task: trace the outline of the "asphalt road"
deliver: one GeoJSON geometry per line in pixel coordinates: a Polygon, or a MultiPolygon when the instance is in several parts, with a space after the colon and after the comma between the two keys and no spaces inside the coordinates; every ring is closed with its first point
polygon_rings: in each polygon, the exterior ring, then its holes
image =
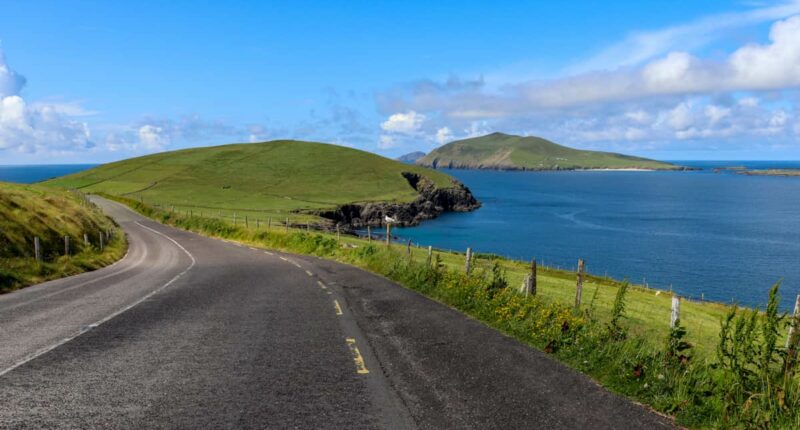
{"type": "Polygon", "coordinates": [[[181,231],[148,220],[113,202],[98,201],[127,232],[131,249],[123,260],[104,269],[23,289],[0,297],[0,428],[347,428],[538,428],[593,429],[672,428],[671,422],[605,390],[573,370],[453,310],[370,273],[330,261],[245,247],[181,231]]]}

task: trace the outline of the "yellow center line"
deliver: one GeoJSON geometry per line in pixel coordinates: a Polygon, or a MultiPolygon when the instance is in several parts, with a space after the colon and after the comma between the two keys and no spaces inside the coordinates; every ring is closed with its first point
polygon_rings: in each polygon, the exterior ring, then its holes
{"type": "Polygon", "coordinates": [[[338,301],[334,299],[334,304],[336,311],[336,315],[340,316],[344,314],[343,313],[340,305],[338,301]]]}
{"type": "Polygon", "coordinates": [[[356,340],[353,338],[347,338],[346,341],[354,357],[354,361],[356,365],[358,375],[359,374],[367,374],[370,372],[366,367],[365,362],[356,344],[356,340]]]}

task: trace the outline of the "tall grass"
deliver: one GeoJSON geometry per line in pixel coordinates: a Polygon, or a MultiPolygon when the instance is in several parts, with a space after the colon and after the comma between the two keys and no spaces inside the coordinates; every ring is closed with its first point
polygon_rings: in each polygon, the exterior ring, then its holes
{"type": "Polygon", "coordinates": [[[320,256],[353,264],[384,276],[469,315],[531,346],[546,352],[572,367],[591,376],[605,387],[649,405],[655,410],[673,416],[679,424],[699,428],[800,428],[800,382],[792,354],[778,342],[791,320],[778,312],[779,284],[771,288],[765,311],[732,308],[720,322],[716,354],[700,359],[695,356],[692,345],[686,341],[688,330],[678,321],[661,342],[655,343],[631,329],[626,317],[629,289],[627,283],[618,288],[609,318],[601,318],[595,310],[596,288],[588,306],[582,309],[541,296],[524,296],[511,287],[498,259],[492,257],[490,266],[476,267],[470,274],[443,264],[438,254],[430,261],[378,244],[361,244],[355,247],[343,246],[332,236],[300,231],[256,231],[233,226],[220,220],[180,216],[151,208],[131,200],[116,198],[144,214],[165,223],[205,234],[293,252],[320,256]]]}

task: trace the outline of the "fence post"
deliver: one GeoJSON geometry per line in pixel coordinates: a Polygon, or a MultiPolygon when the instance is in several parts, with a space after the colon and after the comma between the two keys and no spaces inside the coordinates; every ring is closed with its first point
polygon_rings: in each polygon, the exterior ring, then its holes
{"type": "Polygon", "coordinates": [[[83,238],[84,236],[84,241],[85,245],[89,246],[90,245],[89,236],[87,233],[84,233],[83,238]]]}
{"type": "Polygon", "coordinates": [[[386,243],[387,247],[391,246],[391,225],[392,224],[388,223],[386,225],[386,243]]]}
{"type": "Polygon", "coordinates": [[[64,236],[65,256],[69,256],[70,254],[70,239],[68,235],[66,235],[64,236]]]}
{"type": "Polygon", "coordinates": [[[271,228],[271,217],[268,217],[268,223],[267,230],[269,231],[271,228]]]}
{"type": "Polygon", "coordinates": [[[412,242],[411,239],[408,239],[407,248],[407,254],[410,255],[411,255],[411,246],[412,242]]]}
{"type": "Polygon", "coordinates": [[[258,230],[260,227],[260,222],[258,218],[256,218],[256,229],[258,230]]]}
{"type": "Polygon", "coordinates": [[[367,235],[368,243],[371,243],[372,235],[371,230],[371,226],[367,226],[367,235]]]}
{"type": "Polygon", "coordinates": [[[536,296],[537,292],[537,262],[534,257],[531,262],[530,283],[528,288],[530,295],[536,296]]]}
{"type": "Polygon", "coordinates": [[[432,262],[432,246],[429,245],[428,247],[427,262],[427,266],[431,267],[430,266],[432,262]]]}
{"type": "Polygon", "coordinates": [[[472,251],[471,247],[468,247],[466,251],[465,264],[465,272],[468,276],[470,273],[471,267],[472,251]]]}
{"type": "Polygon", "coordinates": [[[338,244],[340,243],[340,224],[338,223],[336,225],[337,245],[338,244]]]}
{"type": "Polygon", "coordinates": [[[248,228],[249,228],[249,225],[248,216],[245,216],[245,227],[248,228]]]}
{"type": "Polygon", "coordinates": [[[285,232],[288,233],[289,231],[289,219],[287,216],[285,223],[285,232]]]}
{"type": "MultiPolygon", "coordinates": [[[[309,232],[310,232],[310,222],[307,222],[306,225],[306,231],[309,232]]],[[[338,223],[337,225],[337,230],[338,228],[338,223]]]]}
{"type": "Polygon", "coordinates": [[[42,252],[40,243],[40,239],[37,235],[37,237],[34,237],[34,244],[35,258],[37,262],[43,261],[42,260],[42,252]]]}
{"type": "Polygon", "coordinates": [[[576,288],[575,304],[575,308],[579,308],[581,306],[582,296],[583,283],[584,279],[584,260],[579,258],[578,264],[578,268],[576,288]]]}
{"type": "Polygon", "coordinates": [[[670,329],[674,329],[680,317],[680,300],[681,300],[679,296],[673,295],[672,299],[671,310],[670,329]]]}
{"type": "Polygon", "coordinates": [[[798,342],[800,339],[800,295],[797,295],[793,314],[786,343],[787,355],[787,368],[790,369],[794,366],[797,356],[797,352],[798,342]]]}

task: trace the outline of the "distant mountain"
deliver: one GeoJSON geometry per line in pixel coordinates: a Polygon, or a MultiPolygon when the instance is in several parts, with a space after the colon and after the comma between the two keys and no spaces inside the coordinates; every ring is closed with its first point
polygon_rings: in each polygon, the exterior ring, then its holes
{"type": "Polygon", "coordinates": [[[569,170],[592,169],[635,169],[676,170],[684,168],[676,165],[649,159],[607,152],[580,150],[560,145],[539,137],[529,136],[525,137],[500,133],[493,133],[485,136],[455,141],[438,148],[427,155],[417,160],[415,164],[437,168],[490,169],[505,170],[569,170]]]}
{"type": "Polygon", "coordinates": [[[395,159],[398,161],[406,163],[413,164],[419,159],[427,155],[423,152],[419,151],[415,151],[404,155],[397,158],[395,159]]]}

